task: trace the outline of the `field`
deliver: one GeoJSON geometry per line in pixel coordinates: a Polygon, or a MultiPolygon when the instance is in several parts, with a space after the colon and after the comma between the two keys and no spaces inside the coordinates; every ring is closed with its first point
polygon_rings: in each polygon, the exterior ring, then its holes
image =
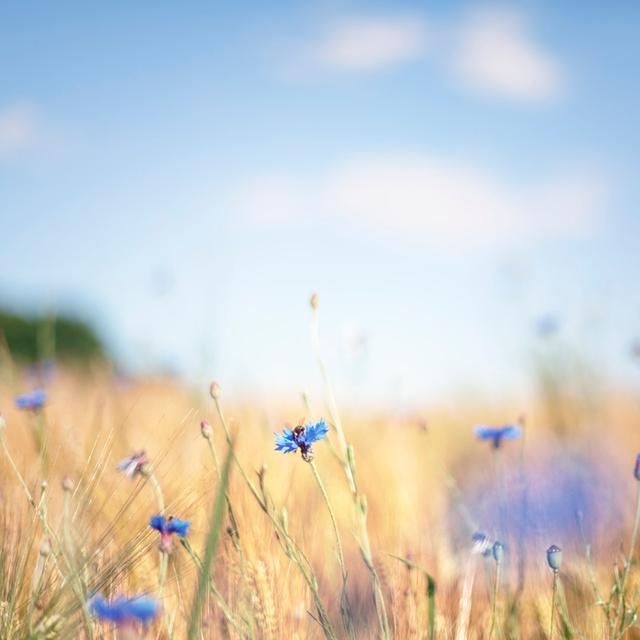
{"type": "Polygon", "coordinates": [[[251,638],[257,640],[331,638],[635,638],[638,569],[629,559],[636,492],[634,444],[640,409],[634,396],[589,384],[561,385],[548,371],[541,373],[540,393],[527,406],[468,404],[427,407],[417,414],[338,412],[329,383],[324,397],[291,397],[275,411],[230,399],[222,379],[210,389],[190,389],[170,379],[125,380],[104,369],[82,372],[59,368],[48,381],[44,407],[18,410],[13,397],[35,382],[16,367],[1,386],[2,429],[0,551],[0,638],[251,638]],[[111,602],[119,595],[146,594],[161,605],[144,625],[133,615],[112,622],[102,619],[95,603],[99,593],[111,602]],[[308,451],[274,452],[274,431],[300,424],[314,425],[324,417],[330,432],[308,451]],[[160,534],[149,525],[150,517],[161,513],[192,523],[185,538],[160,534]],[[483,440],[472,429],[475,424],[514,424],[519,437],[483,440]],[[556,573],[548,563],[547,550],[552,544],[562,548],[562,563],[556,573]],[[143,450],[145,455],[132,461],[127,474],[116,468],[123,459],[143,450]]]}

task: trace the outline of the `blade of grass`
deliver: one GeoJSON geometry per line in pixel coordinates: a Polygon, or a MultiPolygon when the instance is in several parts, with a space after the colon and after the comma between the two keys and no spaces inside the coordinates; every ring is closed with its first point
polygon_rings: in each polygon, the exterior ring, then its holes
{"type": "Polygon", "coordinates": [[[210,525],[197,587],[192,606],[188,628],[188,640],[195,640],[199,632],[202,611],[209,582],[210,569],[214,558],[225,508],[225,496],[229,477],[230,467],[233,455],[233,442],[231,442],[227,452],[221,475],[211,516],[210,525]]]}
{"type": "Polygon", "coordinates": [[[391,554],[386,554],[404,564],[410,569],[414,569],[420,572],[425,576],[426,582],[426,591],[428,606],[428,636],[429,640],[435,640],[435,614],[436,610],[435,605],[435,601],[436,583],[433,577],[424,569],[412,561],[402,557],[391,554]]]}

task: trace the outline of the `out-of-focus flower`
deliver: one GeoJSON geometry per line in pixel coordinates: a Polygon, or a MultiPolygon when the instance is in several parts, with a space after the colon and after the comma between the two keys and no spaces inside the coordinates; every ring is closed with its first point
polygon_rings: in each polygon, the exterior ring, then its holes
{"type": "Polygon", "coordinates": [[[492,552],[494,559],[496,563],[502,563],[504,556],[504,546],[501,542],[497,541],[493,543],[492,552]]]}
{"type": "Polygon", "coordinates": [[[183,539],[187,534],[190,526],[190,522],[178,519],[171,516],[166,518],[162,515],[155,515],[150,520],[150,526],[159,532],[161,538],[159,546],[160,550],[165,553],[171,553],[173,550],[173,544],[172,535],[174,534],[183,539]]]}
{"type": "Polygon", "coordinates": [[[634,469],[634,476],[637,481],[640,481],[640,454],[637,454],[634,469]]]}
{"type": "Polygon", "coordinates": [[[160,605],[157,600],[149,596],[141,595],[128,598],[121,595],[109,603],[100,593],[91,599],[88,604],[89,609],[94,616],[102,620],[112,622],[119,626],[131,625],[137,623],[148,624],[157,616],[160,610],[160,605]]]}
{"type": "Polygon", "coordinates": [[[543,338],[548,338],[559,332],[559,322],[557,318],[552,315],[544,315],[535,320],[535,332],[538,337],[543,338]]]}
{"type": "Polygon", "coordinates": [[[482,440],[488,440],[492,442],[493,448],[499,448],[503,439],[516,439],[521,436],[522,431],[520,427],[516,425],[507,425],[500,427],[484,426],[482,425],[474,427],[474,431],[477,437],[482,440]]]}
{"type": "Polygon", "coordinates": [[[29,392],[19,395],[15,399],[15,404],[19,409],[37,411],[43,407],[47,400],[47,392],[43,389],[36,389],[29,392]]]}
{"type": "Polygon", "coordinates": [[[129,457],[121,461],[116,467],[118,471],[131,478],[135,477],[137,475],[142,475],[145,467],[149,462],[149,461],[144,450],[136,451],[129,457]]]}
{"type": "Polygon", "coordinates": [[[275,434],[275,450],[285,453],[295,452],[299,448],[302,456],[305,461],[310,462],[313,458],[312,445],[326,436],[328,432],[328,428],[324,420],[320,420],[319,422],[296,426],[293,430],[289,429],[284,429],[282,434],[275,434]]]}
{"type": "Polygon", "coordinates": [[[559,571],[561,567],[562,561],[562,551],[559,547],[555,545],[551,545],[547,550],[547,562],[550,568],[555,572],[559,571]]]}
{"type": "Polygon", "coordinates": [[[472,536],[472,540],[473,544],[472,549],[472,553],[482,554],[483,556],[487,556],[491,553],[492,549],[491,543],[488,537],[482,532],[475,532],[472,536]]]}

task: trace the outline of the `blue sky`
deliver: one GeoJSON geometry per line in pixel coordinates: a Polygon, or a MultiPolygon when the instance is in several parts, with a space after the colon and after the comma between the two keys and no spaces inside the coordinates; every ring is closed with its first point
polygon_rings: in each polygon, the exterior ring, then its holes
{"type": "Polygon", "coordinates": [[[316,384],[308,342],[308,296],[320,292],[324,344],[341,388],[353,396],[413,402],[468,388],[499,394],[521,389],[528,379],[534,319],[550,313],[559,319],[562,339],[579,349],[605,376],[633,383],[634,369],[627,359],[630,342],[640,333],[638,167],[640,92],[635,80],[640,56],[638,4],[524,2],[515,4],[423,3],[138,3],[5,2],[0,9],[0,300],[16,307],[75,309],[96,322],[122,361],[137,369],[169,365],[192,379],[214,375],[238,389],[293,391],[316,384]]]}

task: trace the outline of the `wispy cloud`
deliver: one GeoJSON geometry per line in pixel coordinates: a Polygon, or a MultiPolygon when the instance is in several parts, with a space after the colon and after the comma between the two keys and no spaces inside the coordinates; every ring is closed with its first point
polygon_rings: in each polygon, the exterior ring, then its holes
{"type": "Polygon", "coordinates": [[[21,104],[12,104],[0,109],[0,156],[7,156],[27,149],[36,144],[39,138],[40,120],[37,111],[33,106],[21,104]]]}
{"type": "Polygon", "coordinates": [[[604,182],[596,176],[578,172],[561,175],[543,184],[512,184],[485,170],[423,154],[399,154],[355,157],[315,175],[284,174],[263,177],[249,185],[238,202],[244,218],[258,225],[289,225],[301,222],[319,221],[352,226],[436,246],[441,249],[503,246],[509,243],[526,244],[544,237],[578,236],[597,228],[605,187],[604,182]]]}
{"type": "Polygon", "coordinates": [[[534,38],[532,24],[522,13],[505,9],[486,9],[472,12],[454,32],[452,53],[454,73],[462,83],[470,89],[493,95],[529,101],[547,101],[561,96],[564,86],[564,76],[559,64],[547,50],[534,38]]]}
{"type": "Polygon", "coordinates": [[[509,8],[483,8],[437,20],[423,14],[352,17],[333,21],[307,42],[288,54],[286,62],[289,77],[308,80],[318,73],[371,73],[400,67],[407,64],[429,60],[466,90],[498,98],[537,103],[550,101],[562,95],[565,89],[565,74],[560,64],[546,47],[538,41],[532,21],[524,12],[509,8]]]}
{"type": "Polygon", "coordinates": [[[428,29],[425,20],[416,16],[397,16],[384,18],[354,18],[334,24],[316,43],[312,44],[309,51],[313,62],[322,67],[340,71],[363,72],[385,68],[414,60],[422,55],[426,50],[428,29]]]}

